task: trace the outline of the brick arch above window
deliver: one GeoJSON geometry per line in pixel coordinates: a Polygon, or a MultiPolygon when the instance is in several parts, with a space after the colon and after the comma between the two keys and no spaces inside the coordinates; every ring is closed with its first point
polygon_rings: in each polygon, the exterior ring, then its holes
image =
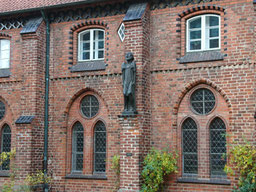
{"type": "Polygon", "coordinates": [[[212,81],[208,79],[198,79],[194,81],[193,81],[185,86],[181,91],[181,93],[178,98],[174,106],[174,114],[177,115],[180,104],[186,94],[192,89],[197,86],[201,84],[204,84],[209,86],[216,90],[225,100],[228,105],[228,107],[231,107],[230,99],[229,98],[223,89],[217,85],[217,84],[212,81]]]}
{"type": "Polygon", "coordinates": [[[68,102],[65,109],[64,113],[67,114],[69,113],[70,108],[72,105],[76,100],[78,98],[82,95],[84,95],[86,93],[91,93],[92,95],[96,95],[99,99],[103,106],[107,106],[106,107],[108,110],[108,105],[105,100],[103,95],[98,91],[95,89],[88,87],[83,89],[82,89],[76,92],[68,102]]]}
{"type": "Polygon", "coordinates": [[[88,28],[88,27],[93,28],[101,27],[101,28],[103,27],[104,29],[107,28],[107,23],[104,22],[99,20],[91,20],[89,21],[85,21],[72,26],[71,28],[70,28],[72,32],[79,31],[79,32],[88,28]]]}
{"type": "Polygon", "coordinates": [[[12,36],[6,33],[2,33],[1,31],[0,35],[0,39],[10,39],[11,37],[12,36]]]}
{"type": "Polygon", "coordinates": [[[181,13],[177,15],[181,18],[185,17],[189,15],[189,17],[193,17],[195,13],[198,14],[205,14],[207,10],[207,13],[217,13],[221,14],[220,13],[225,11],[225,8],[219,6],[213,5],[198,5],[198,6],[186,9],[181,13]]]}

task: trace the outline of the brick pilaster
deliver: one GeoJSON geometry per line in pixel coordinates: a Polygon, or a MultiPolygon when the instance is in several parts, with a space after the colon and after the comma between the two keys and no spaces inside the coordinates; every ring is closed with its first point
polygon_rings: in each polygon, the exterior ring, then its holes
{"type": "Polygon", "coordinates": [[[140,173],[141,173],[143,157],[145,156],[150,147],[150,109],[150,60],[150,56],[149,52],[150,42],[149,38],[150,36],[150,18],[149,7],[148,7],[140,20],[126,21],[125,23],[125,52],[132,52],[137,66],[136,83],[136,104],[139,115],[130,117],[120,117],[119,119],[121,127],[120,138],[120,191],[131,192],[139,191],[141,182],[140,173]]]}

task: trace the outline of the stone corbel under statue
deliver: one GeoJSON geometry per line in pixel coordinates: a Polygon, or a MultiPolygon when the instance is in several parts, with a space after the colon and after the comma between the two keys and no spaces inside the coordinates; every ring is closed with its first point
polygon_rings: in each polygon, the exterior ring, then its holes
{"type": "Polygon", "coordinates": [[[124,105],[124,110],[122,114],[124,116],[132,116],[137,114],[136,105],[136,96],[135,92],[136,84],[136,64],[134,60],[133,54],[131,52],[127,52],[125,56],[126,62],[125,61],[122,65],[122,81],[123,85],[124,105]]]}

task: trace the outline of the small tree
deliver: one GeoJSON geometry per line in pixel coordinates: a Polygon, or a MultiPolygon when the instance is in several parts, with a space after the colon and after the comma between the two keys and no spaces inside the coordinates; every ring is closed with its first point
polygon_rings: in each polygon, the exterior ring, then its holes
{"type": "Polygon", "coordinates": [[[239,175],[239,178],[238,187],[232,191],[235,192],[256,192],[256,183],[255,179],[256,171],[256,146],[251,144],[248,142],[244,143],[246,144],[233,144],[230,150],[229,157],[230,160],[229,165],[225,165],[225,171],[233,176],[234,172],[234,171],[238,171],[239,175]]]}
{"type": "Polygon", "coordinates": [[[168,175],[172,173],[177,173],[177,168],[178,170],[177,164],[177,160],[178,156],[177,153],[168,153],[167,151],[152,149],[147,155],[144,160],[143,163],[143,167],[142,174],[141,174],[143,182],[142,187],[142,192],[156,192],[162,189],[164,181],[164,176],[168,175]]]}

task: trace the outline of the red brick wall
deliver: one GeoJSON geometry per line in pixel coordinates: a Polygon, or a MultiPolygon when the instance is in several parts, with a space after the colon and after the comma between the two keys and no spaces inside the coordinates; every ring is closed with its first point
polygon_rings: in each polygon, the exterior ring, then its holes
{"type": "MultiPolygon", "coordinates": [[[[109,64],[104,71],[79,72],[71,73],[69,68],[77,62],[77,49],[76,45],[78,28],[74,33],[71,28],[79,25],[84,20],[56,23],[51,23],[50,60],[50,102],[49,125],[49,173],[53,178],[52,191],[113,191],[117,177],[111,168],[111,160],[113,156],[120,153],[120,147],[125,140],[120,139],[120,133],[123,125],[118,116],[123,112],[123,102],[121,72],[121,65],[124,60],[125,51],[133,51],[137,65],[137,107],[139,114],[135,122],[140,134],[139,159],[134,162],[140,162],[150,147],[162,148],[166,147],[177,149],[181,157],[181,122],[186,115],[195,116],[188,107],[188,99],[193,89],[199,86],[209,87],[215,94],[219,105],[214,112],[205,118],[196,117],[201,127],[207,127],[207,122],[215,115],[221,115],[227,124],[228,133],[233,134],[233,139],[241,141],[241,135],[255,142],[255,94],[256,73],[255,66],[255,10],[251,0],[240,0],[234,1],[225,0],[208,3],[222,7],[223,11],[217,11],[221,16],[221,52],[225,55],[224,60],[183,64],[179,64],[179,58],[185,54],[185,19],[197,13],[211,13],[217,10],[207,10],[189,14],[179,17],[181,13],[194,5],[152,10],[148,9],[142,20],[138,21],[126,22],[127,38],[122,43],[117,34],[118,28],[122,22],[124,15],[110,16],[87,20],[92,21],[96,20],[107,24],[97,26],[105,29],[105,63],[109,64]],[[71,124],[78,120],[83,124],[87,138],[85,145],[86,153],[84,165],[84,174],[92,176],[92,135],[93,125],[100,119],[105,122],[107,130],[107,180],[87,179],[68,179],[64,178],[70,173],[71,160],[71,124]],[[100,102],[100,112],[95,118],[89,119],[83,118],[79,112],[80,99],[85,95],[90,93],[96,96],[100,102]]],[[[0,78],[1,97],[7,108],[7,115],[0,122],[0,127],[6,122],[10,125],[12,132],[12,146],[17,147],[17,158],[18,164],[21,168],[20,174],[28,173],[37,168],[41,168],[44,105],[45,25],[41,24],[36,34],[20,36],[20,29],[4,30],[10,36],[11,44],[11,61],[10,68],[12,75],[8,78],[0,78]],[[17,125],[13,122],[21,115],[36,115],[36,118],[31,125],[17,125]]],[[[181,177],[181,158],[179,164],[179,173],[167,179],[164,191],[230,191],[234,184],[234,178],[230,178],[232,185],[216,185],[188,183],[178,183],[176,178],[181,177]]],[[[208,138],[204,137],[201,144],[207,148],[208,138]]],[[[207,170],[200,178],[210,178],[207,170]]],[[[202,166],[208,167],[209,162],[206,157],[202,166]]],[[[92,24],[84,28],[90,28],[98,25],[92,24]]],[[[0,177],[0,183],[7,178],[0,177]]],[[[133,166],[139,168],[142,164],[133,166]]]]}

